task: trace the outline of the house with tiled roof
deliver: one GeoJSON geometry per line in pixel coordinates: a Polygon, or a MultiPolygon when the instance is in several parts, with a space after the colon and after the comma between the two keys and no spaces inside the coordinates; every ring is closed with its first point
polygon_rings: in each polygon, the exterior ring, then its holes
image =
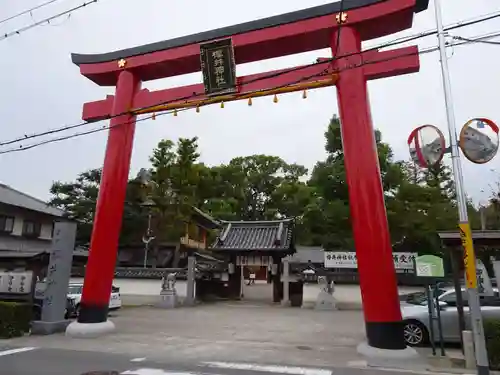
{"type": "Polygon", "coordinates": [[[23,257],[27,257],[50,251],[54,225],[55,220],[65,220],[65,212],[49,205],[45,202],[4,184],[0,184],[0,257],[5,258],[11,255],[16,258],[23,257]]]}

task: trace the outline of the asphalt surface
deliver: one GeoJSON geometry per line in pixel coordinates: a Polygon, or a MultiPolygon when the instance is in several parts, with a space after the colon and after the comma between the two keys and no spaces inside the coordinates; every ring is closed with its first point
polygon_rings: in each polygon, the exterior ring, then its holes
{"type": "Polygon", "coordinates": [[[402,372],[390,370],[380,370],[361,368],[318,368],[313,365],[309,367],[295,367],[291,366],[253,363],[213,362],[192,363],[179,361],[174,363],[170,360],[165,362],[157,360],[153,361],[143,357],[134,358],[130,356],[97,352],[73,350],[4,346],[0,345],[0,373],[11,375],[126,375],[261,375],[267,374],[272,375],[280,374],[287,375],[398,375],[408,374],[408,369],[402,372]]]}

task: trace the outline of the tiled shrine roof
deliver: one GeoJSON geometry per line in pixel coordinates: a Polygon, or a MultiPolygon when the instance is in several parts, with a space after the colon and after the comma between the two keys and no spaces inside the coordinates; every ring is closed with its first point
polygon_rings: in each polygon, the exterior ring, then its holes
{"type": "Polygon", "coordinates": [[[236,251],[275,251],[294,252],[294,223],[293,219],[287,219],[283,220],[263,221],[221,221],[224,228],[212,247],[213,250],[236,251]]]}

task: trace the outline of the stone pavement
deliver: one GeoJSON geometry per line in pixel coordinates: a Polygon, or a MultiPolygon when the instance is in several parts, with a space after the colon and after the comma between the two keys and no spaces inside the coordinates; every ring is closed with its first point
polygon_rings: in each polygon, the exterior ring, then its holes
{"type": "Polygon", "coordinates": [[[161,310],[151,307],[140,307],[124,308],[111,318],[118,328],[114,334],[98,339],[73,339],[60,335],[44,337],[30,336],[11,340],[7,340],[9,345],[28,347],[83,350],[132,355],[152,359],[164,359],[194,361],[232,361],[259,362],[294,365],[305,365],[313,363],[317,366],[327,366],[335,364],[344,364],[354,360],[359,360],[355,346],[364,339],[364,325],[361,312],[351,312],[343,311],[329,312],[295,308],[274,307],[263,305],[250,305],[246,303],[216,303],[218,304],[179,308],[172,310],[161,310]]]}
{"type": "MultiPolygon", "coordinates": [[[[32,336],[0,341],[0,369],[4,369],[2,359],[2,348],[36,348],[34,363],[49,367],[50,363],[40,353],[54,353],[65,350],[73,352],[67,355],[59,353],[65,364],[75,354],[77,363],[95,363],[114,364],[124,371],[134,359],[146,368],[172,368],[165,365],[160,366],[153,363],[175,364],[175,368],[209,362],[234,363],[271,364],[275,366],[292,366],[322,368],[344,368],[363,367],[363,359],[357,354],[356,346],[365,339],[364,324],[361,311],[319,311],[246,302],[228,302],[165,310],[149,307],[134,307],[124,308],[110,316],[117,328],[115,333],[96,339],[72,339],[60,334],[49,336],[32,336]],[[92,353],[98,353],[94,362],[92,353]]],[[[325,375],[321,373],[300,372],[295,375],[325,375]]],[[[26,368],[26,363],[21,360],[15,366],[26,368]]],[[[37,374],[59,374],[48,371],[37,371],[37,374]]],[[[294,375],[293,371],[276,372],[294,375]]],[[[213,375],[235,375],[237,371],[232,374],[218,373],[213,375]]],[[[27,375],[31,373],[20,371],[19,375],[27,375]]],[[[70,364],[66,364],[61,368],[71,368],[70,364]]],[[[427,350],[423,350],[422,355],[427,356],[427,350]]],[[[8,374],[17,375],[14,371],[8,374]]]]}
{"type": "MultiPolygon", "coordinates": [[[[117,328],[116,332],[98,339],[72,339],[60,334],[49,336],[29,336],[8,340],[0,340],[0,344],[16,347],[32,347],[46,349],[61,349],[124,355],[136,358],[144,358],[151,361],[164,361],[188,363],[213,361],[226,362],[266,363],[278,365],[296,366],[343,367],[361,363],[363,359],[357,353],[356,346],[365,339],[364,324],[361,311],[319,311],[308,309],[252,304],[248,302],[235,302],[199,305],[195,307],[183,307],[171,310],[163,310],[152,307],[127,307],[110,316],[117,328]]],[[[422,352],[427,357],[427,351],[422,352]]]]}

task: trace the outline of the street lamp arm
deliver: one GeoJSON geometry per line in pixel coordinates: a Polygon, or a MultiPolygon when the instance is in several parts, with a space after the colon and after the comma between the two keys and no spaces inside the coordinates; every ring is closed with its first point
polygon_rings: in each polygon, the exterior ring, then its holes
{"type": "Polygon", "coordinates": [[[143,236],[142,238],[142,242],[145,244],[149,244],[151,241],[155,239],[155,236],[147,237],[148,236],[143,236]]]}

